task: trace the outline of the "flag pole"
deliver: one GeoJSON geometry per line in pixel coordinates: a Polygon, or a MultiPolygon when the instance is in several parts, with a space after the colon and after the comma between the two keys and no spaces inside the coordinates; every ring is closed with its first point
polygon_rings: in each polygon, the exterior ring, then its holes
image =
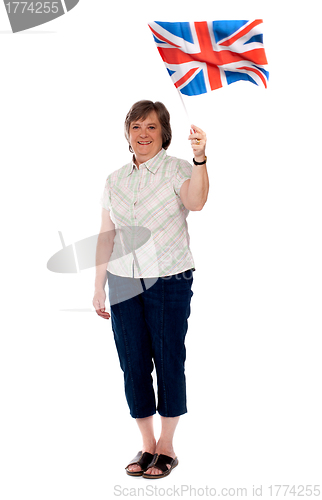
{"type": "Polygon", "coordinates": [[[191,125],[191,121],[189,116],[185,105],[180,91],[177,87],[177,89],[178,93],[180,98],[186,114],[187,119],[189,124],[189,129],[191,125]]]}

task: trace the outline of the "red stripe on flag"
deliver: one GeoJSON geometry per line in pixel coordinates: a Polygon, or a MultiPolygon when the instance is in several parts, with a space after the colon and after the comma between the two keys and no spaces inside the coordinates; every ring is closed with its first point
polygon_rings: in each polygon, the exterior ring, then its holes
{"type": "Polygon", "coordinates": [[[243,69],[248,71],[252,71],[258,75],[261,79],[266,89],[267,87],[266,81],[264,77],[260,71],[256,69],[244,66],[236,69],[243,69]]]}
{"type": "Polygon", "coordinates": [[[179,64],[194,61],[210,64],[211,66],[227,64],[241,61],[242,60],[248,60],[256,64],[262,65],[267,64],[267,61],[264,48],[255,49],[238,54],[238,53],[227,50],[218,51],[211,51],[207,50],[203,52],[191,54],[188,54],[178,49],[166,48],[158,48],[160,55],[164,62],[170,64],[179,64]]]}
{"type": "Polygon", "coordinates": [[[219,45],[224,46],[228,46],[235,42],[236,40],[240,38],[246,34],[254,27],[262,23],[264,21],[261,19],[259,19],[252,22],[252,23],[242,30],[233,37],[226,41],[218,44],[219,45]]]}
{"type": "Polygon", "coordinates": [[[244,53],[240,55],[242,56],[247,60],[249,60],[255,63],[260,65],[264,65],[268,63],[267,62],[265,51],[264,48],[259,48],[250,51],[244,52],[244,53]]]}
{"type": "Polygon", "coordinates": [[[190,62],[195,59],[195,54],[191,55],[187,54],[183,52],[179,49],[165,48],[158,47],[158,51],[159,51],[161,57],[165,63],[172,64],[179,64],[183,63],[190,62]]]}
{"type": "Polygon", "coordinates": [[[199,70],[199,68],[194,68],[190,70],[182,77],[182,78],[175,83],[175,87],[179,87],[189,79],[195,72],[199,70]]]}
{"type": "Polygon", "coordinates": [[[200,47],[200,53],[193,55],[194,59],[207,63],[207,70],[209,82],[211,90],[213,90],[222,87],[222,83],[221,78],[220,71],[218,67],[218,53],[214,52],[210,35],[207,22],[195,22],[195,27],[200,47]]]}
{"type": "Polygon", "coordinates": [[[211,61],[213,57],[214,51],[211,40],[210,36],[207,22],[195,22],[195,27],[197,36],[199,41],[200,49],[200,53],[203,61],[211,61]]]}
{"type": "Polygon", "coordinates": [[[215,65],[212,65],[208,64],[207,67],[208,76],[211,89],[212,90],[214,90],[223,87],[222,83],[221,76],[219,68],[215,65]]]}

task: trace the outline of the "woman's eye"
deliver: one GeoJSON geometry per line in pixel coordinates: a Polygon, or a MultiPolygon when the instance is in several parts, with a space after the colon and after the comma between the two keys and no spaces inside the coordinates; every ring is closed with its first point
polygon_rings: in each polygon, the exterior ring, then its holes
{"type": "Polygon", "coordinates": [[[151,129],[155,129],[155,127],[153,126],[148,127],[151,129]]]}

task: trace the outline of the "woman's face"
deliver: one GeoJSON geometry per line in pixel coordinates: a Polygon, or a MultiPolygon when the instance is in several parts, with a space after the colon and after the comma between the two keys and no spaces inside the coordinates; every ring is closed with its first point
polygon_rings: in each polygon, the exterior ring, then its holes
{"type": "Polygon", "coordinates": [[[129,132],[130,143],[135,155],[136,163],[139,165],[154,157],[162,148],[162,134],[161,125],[155,111],[153,111],[143,120],[139,120],[135,122],[131,122],[129,132]]]}

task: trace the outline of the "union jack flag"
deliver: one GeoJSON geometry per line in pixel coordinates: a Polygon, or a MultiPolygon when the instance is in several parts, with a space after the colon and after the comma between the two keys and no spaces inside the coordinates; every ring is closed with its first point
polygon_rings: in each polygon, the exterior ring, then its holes
{"type": "Polygon", "coordinates": [[[240,80],[247,80],[257,85],[267,87],[269,72],[265,68],[267,61],[263,44],[263,36],[260,24],[262,20],[247,21],[243,20],[219,20],[206,22],[150,22],[149,26],[153,34],[157,47],[176,88],[183,94],[191,96],[205,93],[240,80]]]}

